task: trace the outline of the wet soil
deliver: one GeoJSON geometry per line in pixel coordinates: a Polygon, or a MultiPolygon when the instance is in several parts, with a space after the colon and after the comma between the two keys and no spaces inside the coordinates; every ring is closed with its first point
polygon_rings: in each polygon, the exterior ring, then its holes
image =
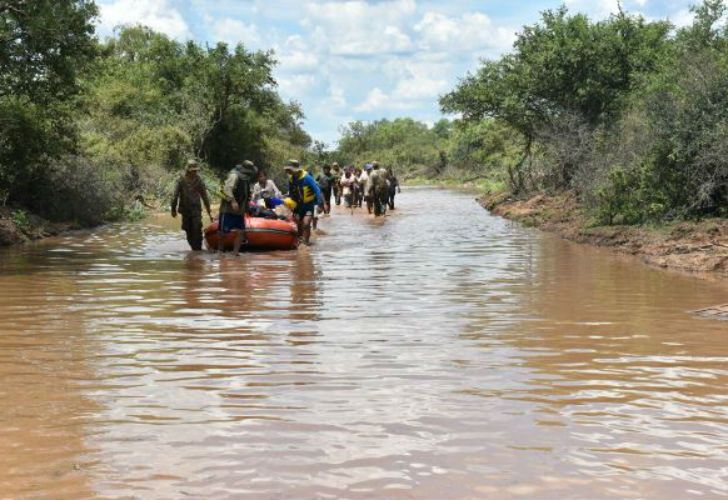
{"type": "Polygon", "coordinates": [[[4,207],[0,207],[0,247],[20,244],[52,236],[56,236],[67,230],[73,229],[73,225],[69,223],[55,223],[33,214],[20,210],[16,210],[4,207]]]}
{"type": "Polygon", "coordinates": [[[514,199],[503,195],[482,197],[479,203],[494,214],[553,233],[571,241],[612,249],[618,252],[636,256],[649,265],[667,269],[721,278],[728,278],[728,219],[712,219],[696,222],[677,222],[658,227],[636,226],[595,226],[590,218],[579,205],[573,195],[548,196],[540,194],[527,199],[514,199]]]}

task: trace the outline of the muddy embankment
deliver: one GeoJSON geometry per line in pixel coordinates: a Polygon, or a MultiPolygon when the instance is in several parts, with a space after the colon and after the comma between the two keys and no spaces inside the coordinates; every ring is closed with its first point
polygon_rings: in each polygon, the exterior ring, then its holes
{"type": "Polygon", "coordinates": [[[593,222],[571,195],[548,196],[540,194],[527,199],[516,199],[501,195],[480,197],[479,203],[494,214],[546,231],[555,233],[568,240],[612,249],[618,252],[635,256],[652,266],[719,278],[728,278],[728,219],[712,219],[696,222],[676,222],[657,227],[637,226],[593,226],[593,222]]]}
{"type": "Polygon", "coordinates": [[[75,228],[72,223],[56,223],[50,222],[40,217],[23,210],[15,210],[8,208],[0,207],[0,247],[8,246],[25,243],[43,238],[60,234],[62,232],[75,228]]]}

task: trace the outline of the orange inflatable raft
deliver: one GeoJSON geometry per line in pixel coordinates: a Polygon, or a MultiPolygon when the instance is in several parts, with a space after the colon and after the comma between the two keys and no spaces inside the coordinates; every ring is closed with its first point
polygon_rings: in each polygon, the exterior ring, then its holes
{"type": "MultiPolygon", "coordinates": [[[[296,223],[286,220],[277,220],[246,216],[245,221],[247,244],[242,248],[248,250],[292,250],[297,248],[299,243],[296,223]]],[[[218,249],[219,237],[218,222],[217,220],[204,229],[205,241],[208,249],[218,249]]],[[[235,237],[234,233],[223,234],[223,250],[232,250],[235,237]]]]}

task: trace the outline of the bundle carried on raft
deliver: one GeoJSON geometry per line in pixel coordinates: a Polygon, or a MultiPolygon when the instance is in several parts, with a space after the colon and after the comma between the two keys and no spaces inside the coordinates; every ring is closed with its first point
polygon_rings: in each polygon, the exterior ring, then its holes
{"type": "MultiPolygon", "coordinates": [[[[291,221],[245,216],[245,235],[248,242],[243,249],[252,250],[292,250],[298,248],[298,233],[296,224],[291,221]]],[[[218,249],[220,235],[218,221],[215,221],[204,229],[204,237],[208,249],[218,249]]],[[[235,237],[234,233],[223,234],[223,250],[232,250],[235,237]]]]}

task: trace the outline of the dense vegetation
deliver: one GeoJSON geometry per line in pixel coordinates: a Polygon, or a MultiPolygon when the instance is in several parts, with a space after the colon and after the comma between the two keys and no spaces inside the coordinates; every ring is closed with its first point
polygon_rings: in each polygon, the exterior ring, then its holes
{"type": "Polygon", "coordinates": [[[312,140],[302,128],[303,113],[298,104],[284,102],[276,91],[274,54],[219,44],[212,46],[178,42],[141,26],[121,27],[112,38],[99,42],[92,26],[98,11],[92,0],[37,0],[32,2],[0,0],[0,206],[24,207],[50,218],[92,223],[128,216],[138,201],[167,194],[172,179],[187,157],[196,156],[205,163],[210,182],[244,156],[265,167],[282,163],[286,157],[306,157],[316,162],[361,163],[375,159],[395,167],[402,176],[483,181],[521,196],[535,191],[573,191],[600,223],[637,223],[714,215],[725,216],[728,211],[728,30],[724,0],[706,0],[696,9],[693,25],[678,29],[663,21],[651,21],[622,12],[598,23],[564,8],[543,13],[540,22],[523,28],[511,52],[497,60],[485,61],[439,101],[443,110],[459,117],[428,125],[406,118],[347,124],[335,152],[312,140]]]}
{"type": "Polygon", "coordinates": [[[707,0],[695,10],[694,25],[677,30],[664,21],[650,22],[623,12],[602,22],[592,22],[582,14],[571,15],[565,8],[544,13],[540,23],[525,28],[516,41],[513,52],[496,61],[485,61],[475,74],[465,77],[455,90],[441,98],[443,111],[460,113],[466,123],[496,123],[508,128],[522,143],[521,155],[504,164],[511,189],[515,194],[536,190],[573,190],[603,223],[630,223],[709,215],[725,215],[728,207],[728,30],[724,23],[725,6],[721,0],[707,0]]]}
{"type": "Polygon", "coordinates": [[[232,49],[221,43],[211,48],[191,42],[181,43],[142,27],[122,27],[115,36],[101,43],[95,36],[92,22],[98,11],[91,0],[38,0],[31,2],[0,2],[0,141],[0,203],[24,207],[52,219],[74,220],[90,224],[128,215],[136,202],[151,194],[164,195],[187,157],[198,157],[206,163],[209,176],[222,173],[245,156],[264,166],[281,163],[287,157],[300,156],[312,141],[300,126],[304,115],[297,104],[283,102],[276,92],[272,71],[275,61],[271,52],[249,52],[242,44],[232,49]]]}
{"type": "Polygon", "coordinates": [[[521,31],[512,52],[495,61],[484,61],[478,71],[463,78],[455,89],[439,100],[443,111],[461,116],[453,121],[443,120],[430,127],[409,119],[383,120],[367,124],[355,121],[343,129],[336,157],[346,162],[360,162],[377,158],[407,174],[468,180],[486,177],[521,196],[538,191],[573,191],[600,223],[635,223],[728,214],[728,28],[725,24],[726,8],[722,0],[708,0],[694,10],[694,24],[678,30],[666,21],[651,21],[623,12],[595,23],[582,14],[572,14],[565,8],[543,13],[540,22],[521,31]]]}
{"type": "Polygon", "coordinates": [[[402,178],[433,179],[440,181],[487,181],[487,185],[495,189],[505,189],[507,177],[503,166],[520,151],[521,143],[518,137],[514,137],[511,130],[499,122],[488,120],[474,122],[441,120],[430,126],[409,118],[399,118],[394,120],[380,120],[369,123],[353,122],[342,128],[338,147],[331,157],[340,163],[360,165],[374,159],[394,168],[402,178]]]}

